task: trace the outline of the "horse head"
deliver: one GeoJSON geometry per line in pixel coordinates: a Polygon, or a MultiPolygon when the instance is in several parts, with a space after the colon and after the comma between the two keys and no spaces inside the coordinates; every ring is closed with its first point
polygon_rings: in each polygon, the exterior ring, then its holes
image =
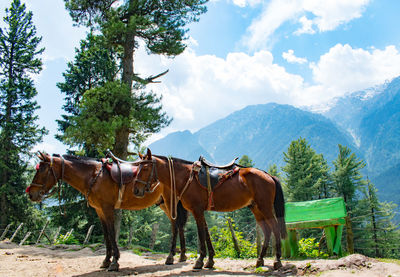
{"type": "Polygon", "coordinates": [[[144,194],[150,192],[155,191],[152,188],[152,184],[158,182],[158,179],[156,167],[156,160],[152,156],[151,150],[147,148],[147,152],[144,156],[140,154],[139,155],[141,159],[134,184],[133,189],[135,196],[140,198],[144,197],[144,194]]]}
{"type": "Polygon", "coordinates": [[[26,192],[31,200],[37,202],[41,202],[45,198],[49,197],[53,193],[48,193],[56,184],[59,179],[62,178],[62,171],[61,165],[55,163],[54,157],[42,152],[38,152],[37,156],[40,160],[36,167],[36,172],[31,184],[26,190],[26,192]],[[57,177],[56,172],[61,172],[57,177]]]}

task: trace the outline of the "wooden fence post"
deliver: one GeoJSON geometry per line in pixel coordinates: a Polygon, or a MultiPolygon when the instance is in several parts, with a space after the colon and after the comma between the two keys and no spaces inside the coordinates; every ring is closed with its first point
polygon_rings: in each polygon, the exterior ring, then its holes
{"type": "Polygon", "coordinates": [[[10,240],[11,243],[19,231],[22,227],[24,223],[21,223],[16,230],[12,236],[10,240]]]}
{"type": "Polygon", "coordinates": [[[31,232],[27,232],[25,236],[21,242],[20,241],[19,246],[22,246],[23,244],[31,234],[31,232]]]}
{"type": "Polygon", "coordinates": [[[55,243],[56,242],[58,237],[61,230],[61,226],[59,226],[53,238],[53,243],[55,243]]]}
{"type": "Polygon", "coordinates": [[[91,225],[88,230],[86,237],[84,241],[84,245],[86,245],[89,241],[91,235],[94,227],[94,225],[91,225]]]}
{"type": "Polygon", "coordinates": [[[66,240],[69,238],[74,230],[73,228],[68,232],[67,233],[64,238],[66,240]]]}
{"type": "Polygon", "coordinates": [[[49,220],[47,220],[39,235],[38,240],[37,238],[36,244],[38,244],[39,243],[41,238],[43,234],[45,229],[47,226],[49,222],[49,220]]]}
{"type": "Polygon", "coordinates": [[[2,241],[5,237],[8,231],[11,226],[11,224],[8,224],[2,234],[0,238],[0,241],[2,241]]]}
{"type": "Polygon", "coordinates": [[[231,233],[234,246],[234,248],[236,252],[238,257],[240,257],[240,248],[236,237],[234,231],[231,220],[231,218],[228,218],[228,222],[230,231],[231,233]]]}

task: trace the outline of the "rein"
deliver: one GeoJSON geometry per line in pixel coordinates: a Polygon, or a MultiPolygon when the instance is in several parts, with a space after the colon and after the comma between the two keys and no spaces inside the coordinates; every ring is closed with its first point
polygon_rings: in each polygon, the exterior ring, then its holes
{"type": "Polygon", "coordinates": [[[145,191],[150,193],[154,192],[157,187],[159,186],[160,182],[159,182],[157,170],[156,165],[156,161],[153,157],[152,160],[144,160],[140,161],[139,166],[135,180],[135,184],[137,182],[145,185],[145,191]],[[152,163],[151,173],[150,174],[147,180],[148,181],[143,181],[137,178],[139,175],[143,167],[144,166],[142,165],[147,163],[152,163]],[[155,186],[152,187],[153,179],[157,182],[155,186]]]}
{"type": "MultiPolygon", "coordinates": [[[[65,167],[64,159],[59,155],[54,155],[54,157],[59,157],[61,161],[61,171],[60,178],[58,178],[54,170],[53,164],[54,164],[53,156],[50,157],[50,161],[49,166],[50,170],[48,172],[45,183],[41,184],[35,183],[31,183],[30,186],[35,186],[40,188],[39,194],[41,195],[42,199],[43,200],[48,198],[55,194],[58,189],[58,196],[60,212],[61,215],[65,215],[65,206],[64,208],[64,212],[62,212],[61,207],[61,187],[63,180],[64,175],[65,167]],[[53,176],[57,185],[58,186],[54,186],[52,190],[47,193],[44,192],[50,173],[52,173],[53,176]]],[[[47,163],[49,162],[45,162],[43,163],[47,163]]]]}
{"type": "Polygon", "coordinates": [[[174,221],[177,217],[177,199],[176,184],[174,168],[173,162],[172,158],[168,157],[168,164],[170,176],[171,189],[170,204],[170,209],[171,217],[174,221]]]}

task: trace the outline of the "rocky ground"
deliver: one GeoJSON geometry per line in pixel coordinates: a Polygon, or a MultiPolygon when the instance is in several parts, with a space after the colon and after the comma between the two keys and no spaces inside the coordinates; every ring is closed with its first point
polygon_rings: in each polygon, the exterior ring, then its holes
{"type": "Polygon", "coordinates": [[[120,267],[120,272],[108,272],[99,268],[105,253],[105,249],[101,248],[95,251],[88,247],[84,248],[77,246],[38,247],[32,246],[19,246],[12,243],[0,242],[0,276],[132,276],[213,276],[299,276],[303,275],[330,276],[393,276],[400,276],[400,264],[382,262],[357,254],[352,255],[336,260],[283,260],[283,268],[273,271],[272,266],[273,260],[265,259],[265,267],[254,269],[255,260],[215,259],[215,269],[211,270],[192,271],[195,259],[190,259],[186,262],[168,266],[163,264],[167,255],[146,253],[140,256],[133,253],[129,250],[121,250],[120,267]]]}

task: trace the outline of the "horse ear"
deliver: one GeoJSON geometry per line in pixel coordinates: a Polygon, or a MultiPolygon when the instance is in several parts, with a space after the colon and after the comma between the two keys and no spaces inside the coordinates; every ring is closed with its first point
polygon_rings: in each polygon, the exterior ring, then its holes
{"type": "Polygon", "coordinates": [[[151,160],[150,159],[152,158],[152,154],[150,149],[148,147],[147,149],[147,159],[151,160]]]}
{"type": "Polygon", "coordinates": [[[43,153],[40,151],[38,151],[37,156],[40,160],[45,161],[45,157],[43,153]]]}
{"type": "Polygon", "coordinates": [[[139,151],[138,154],[139,158],[143,160],[144,159],[144,155],[142,155],[139,151]]]}

